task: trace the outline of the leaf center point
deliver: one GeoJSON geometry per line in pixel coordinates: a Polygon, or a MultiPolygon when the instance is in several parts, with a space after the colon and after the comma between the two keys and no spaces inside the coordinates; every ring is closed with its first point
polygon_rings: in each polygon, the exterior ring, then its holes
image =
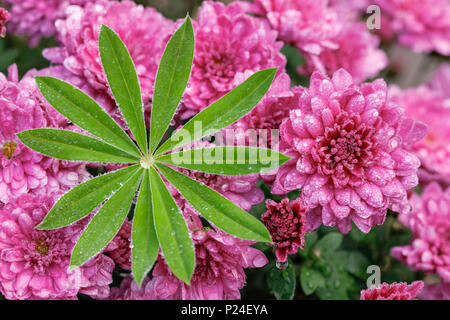
{"type": "Polygon", "coordinates": [[[148,155],[143,156],[140,161],[140,165],[145,169],[147,169],[151,168],[154,164],[154,159],[152,155],[150,154],[146,154],[148,155]]]}

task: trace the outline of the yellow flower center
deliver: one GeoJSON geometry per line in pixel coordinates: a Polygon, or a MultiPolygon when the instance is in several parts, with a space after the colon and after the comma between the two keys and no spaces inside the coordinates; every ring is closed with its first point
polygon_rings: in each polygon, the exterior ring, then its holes
{"type": "Polygon", "coordinates": [[[11,159],[16,149],[17,145],[15,142],[11,141],[3,145],[2,149],[2,153],[9,159],[11,159]]]}
{"type": "Polygon", "coordinates": [[[43,256],[47,255],[49,250],[49,246],[47,244],[39,242],[37,242],[35,246],[36,251],[43,256]]]}

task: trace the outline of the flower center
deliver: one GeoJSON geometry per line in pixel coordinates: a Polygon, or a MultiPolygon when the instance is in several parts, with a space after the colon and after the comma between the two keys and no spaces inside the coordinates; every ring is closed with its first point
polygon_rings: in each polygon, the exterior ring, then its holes
{"type": "Polygon", "coordinates": [[[3,145],[2,149],[2,153],[9,159],[11,159],[16,149],[17,145],[15,142],[11,141],[3,145]]]}
{"type": "Polygon", "coordinates": [[[43,256],[46,256],[48,254],[49,250],[49,245],[45,243],[40,242],[36,242],[35,248],[38,253],[43,256]]]}
{"type": "Polygon", "coordinates": [[[312,150],[313,159],[319,164],[319,169],[323,175],[331,175],[334,180],[338,179],[340,185],[346,184],[351,177],[360,177],[363,173],[363,168],[367,166],[372,162],[376,160],[376,149],[377,141],[375,135],[375,128],[367,126],[361,122],[359,115],[343,112],[336,117],[334,125],[325,129],[324,135],[318,138],[316,143],[312,150]]]}
{"type": "Polygon", "coordinates": [[[143,156],[140,161],[140,165],[145,169],[147,169],[151,168],[154,164],[154,159],[152,155],[150,154],[143,156]]]}

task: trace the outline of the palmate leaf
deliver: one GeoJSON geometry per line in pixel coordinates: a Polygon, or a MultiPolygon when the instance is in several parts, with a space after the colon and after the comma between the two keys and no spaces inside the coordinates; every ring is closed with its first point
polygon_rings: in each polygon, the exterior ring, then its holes
{"type": "Polygon", "coordinates": [[[135,163],[139,161],[139,158],[135,157],[102,141],[88,136],[67,130],[46,128],[34,129],[21,132],[17,134],[22,143],[34,150],[45,155],[59,159],[65,160],[114,163],[135,163]]]}
{"type": "Polygon", "coordinates": [[[162,175],[173,184],[203,217],[222,230],[241,238],[260,241],[271,241],[269,233],[262,223],[212,189],[166,166],[176,164],[172,156],[185,156],[194,163],[183,166],[188,169],[219,174],[237,175],[262,172],[274,168],[268,164],[281,164],[289,158],[275,151],[242,147],[218,147],[205,149],[213,157],[228,151],[236,155],[243,152],[245,161],[221,164],[215,164],[207,157],[198,162],[194,151],[175,152],[169,155],[164,154],[226,127],[248,113],[260,100],[268,90],[276,73],[275,68],[257,72],[236,88],[201,112],[184,126],[182,132],[178,131],[154,153],[169,124],[183,93],[190,74],[194,44],[192,25],[188,17],[168,44],[159,67],[154,96],[151,124],[151,139],[149,152],[139,81],[129,53],[117,34],[106,26],[102,26],[99,42],[100,55],[109,86],[137,144],[91,99],[79,90],[62,81],[47,77],[37,78],[41,91],[54,107],[69,119],[99,139],[69,131],[54,129],[33,129],[17,134],[22,142],[34,150],[58,159],[131,164],[131,166],[90,180],[76,187],[59,199],[38,229],[53,229],[71,224],[85,217],[96,208],[105,202],[89,223],[73,250],[70,265],[72,269],[84,263],[101,251],[117,233],[129,212],[135,193],[139,191],[133,222],[132,237],[132,271],[136,281],[140,284],[156,259],[160,247],[167,263],[174,275],[189,284],[195,268],[195,252],[186,222],[165,184],[162,175]],[[203,124],[203,129],[196,126],[197,120],[203,124]],[[185,133],[189,133],[189,138],[181,141],[185,133]]]}
{"type": "Polygon", "coordinates": [[[222,146],[197,149],[192,149],[184,151],[171,153],[157,157],[155,160],[162,163],[176,166],[182,168],[221,175],[244,175],[257,172],[261,173],[275,169],[273,164],[277,164],[275,168],[289,160],[289,157],[270,149],[235,146],[222,146]]]}
{"type": "Polygon", "coordinates": [[[57,229],[71,224],[81,219],[86,216],[99,205],[110,197],[125,182],[138,170],[140,169],[140,165],[134,165],[105,174],[94,178],[73,188],[59,199],[46,216],[44,220],[36,227],[39,229],[57,229]]]}
{"type": "Polygon", "coordinates": [[[248,213],[214,190],[197,181],[190,178],[164,165],[156,165],[164,176],[183,196],[201,215],[216,226],[224,231],[240,238],[259,241],[271,242],[270,234],[262,223],[248,213]]]}
{"type": "Polygon", "coordinates": [[[223,97],[215,102],[195,116],[179,130],[169,139],[156,151],[156,155],[158,155],[180,147],[214,133],[224,128],[238,120],[251,111],[267,92],[271,85],[276,73],[276,69],[267,69],[255,73],[245,81],[223,97]],[[200,129],[196,124],[201,124],[200,129]]]}
{"type": "Polygon", "coordinates": [[[131,57],[126,47],[117,34],[111,29],[104,25],[102,25],[99,37],[99,49],[103,67],[111,90],[118,105],[130,129],[143,153],[146,154],[148,149],[147,142],[147,133],[145,125],[143,105],[140,88],[139,80],[131,57]]]}
{"type": "Polygon", "coordinates": [[[174,274],[180,279],[189,284],[195,267],[195,254],[193,244],[189,234],[185,220],[181,212],[162,179],[154,168],[150,168],[150,175],[155,227],[162,252],[167,263],[174,274]]]}
{"type": "Polygon", "coordinates": [[[141,180],[144,169],[140,168],[120,187],[94,216],[74,247],[70,262],[70,269],[73,269],[81,265],[93,257],[105,247],[115,236],[124,222],[131,206],[132,202],[141,180]]]}
{"type": "Polygon", "coordinates": [[[50,77],[36,77],[35,79],[41,93],[56,110],[75,124],[108,143],[136,157],[140,157],[141,153],[135,144],[127,134],[122,129],[94,100],[77,88],[61,80],[50,77]]]}
{"type": "Polygon", "coordinates": [[[141,285],[144,278],[158,256],[159,245],[154,224],[152,199],[150,181],[149,170],[145,170],[139,193],[134,215],[132,231],[132,272],[135,279],[138,284],[141,285]]]}
{"type": "Polygon", "coordinates": [[[152,108],[150,132],[150,153],[153,153],[161,140],[173,117],[185,90],[191,71],[194,52],[194,34],[191,21],[188,15],[182,25],[173,35],[168,43],[161,59],[156,78],[154,94],[152,104],[152,108]]]}

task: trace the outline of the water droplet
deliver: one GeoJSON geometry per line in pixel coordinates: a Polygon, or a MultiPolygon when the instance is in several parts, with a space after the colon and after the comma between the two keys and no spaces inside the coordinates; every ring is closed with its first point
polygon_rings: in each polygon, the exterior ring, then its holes
{"type": "Polygon", "coordinates": [[[288,267],[288,261],[284,262],[278,261],[276,263],[276,267],[280,270],[286,270],[288,267]]]}

